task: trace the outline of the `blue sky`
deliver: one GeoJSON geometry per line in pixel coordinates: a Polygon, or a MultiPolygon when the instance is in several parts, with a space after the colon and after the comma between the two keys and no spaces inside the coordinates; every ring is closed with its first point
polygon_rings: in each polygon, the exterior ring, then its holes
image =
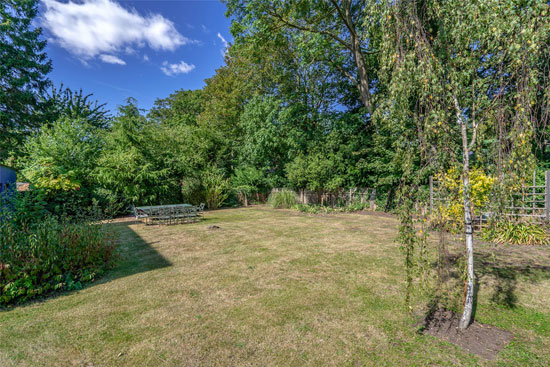
{"type": "Polygon", "coordinates": [[[76,90],[82,88],[85,93],[93,93],[94,97],[113,111],[128,97],[136,98],[141,108],[149,109],[156,98],[164,98],[177,89],[196,89],[204,86],[204,79],[212,76],[224,62],[223,55],[227,42],[233,41],[229,31],[230,22],[225,16],[225,7],[220,1],[154,0],[125,1],[115,0],[41,0],[39,22],[48,41],[47,52],[54,64],[50,78],[57,87],[62,82],[66,86],[76,90]]]}

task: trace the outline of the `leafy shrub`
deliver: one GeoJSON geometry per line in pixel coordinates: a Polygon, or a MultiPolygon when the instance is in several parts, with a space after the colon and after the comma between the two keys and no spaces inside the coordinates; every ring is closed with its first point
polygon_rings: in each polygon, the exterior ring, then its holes
{"type": "Polygon", "coordinates": [[[268,204],[272,207],[276,209],[289,209],[295,206],[297,203],[296,192],[289,190],[281,190],[283,191],[274,192],[269,196],[268,200],[268,204]]]}
{"type": "Polygon", "coordinates": [[[182,199],[184,203],[188,203],[192,204],[197,205],[205,200],[204,194],[205,194],[202,184],[200,179],[195,177],[185,177],[181,182],[182,199]]]}
{"type": "Polygon", "coordinates": [[[504,222],[498,222],[482,232],[482,237],[486,240],[500,244],[529,245],[546,245],[550,244],[550,236],[541,225],[538,225],[534,223],[524,222],[502,221],[504,222]]]}
{"type": "MultiPolygon", "coordinates": [[[[436,177],[440,182],[440,189],[447,193],[447,200],[444,205],[439,207],[439,211],[442,217],[442,221],[450,226],[451,231],[462,229],[464,217],[463,197],[463,185],[459,170],[454,167],[444,174],[440,174],[436,177]]],[[[489,202],[489,198],[495,182],[494,177],[488,176],[480,169],[474,169],[470,171],[470,196],[474,216],[480,215],[483,208],[489,202]]]]}
{"type": "Polygon", "coordinates": [[[351,203],[343,208],[345,212],[350,212],[366,210],[370,209],[370,205],[368,202],[362,203],[359,201],[355,201],[357,202],[351,203]]]}
{"type": "Polygon", "coordinates": [[[6,217],[16,225],[20,227],[31,226],[44,220],[48,217],[62,218],[66,221],[76,222],[91,221],[96,221],[111,217],[120,210],[120,203],[113,201],[111,202],[105,201],[100,205],[96,199],[92,199],[89,206],[79,206],[79,201],[73,197],[69,196],[64,196],[63,193],[59,193],[52,199],[51,194],[42,188],[38,188],[33,186],[32,189],[24,192],[13,192],[11,195],[3,197],[0,201],[0,209],[4,208],[0,214],[0,218],[6,217]]]}
{"type": "Polygon", "coordinates": [[[51,215],[48,209],[48,204],[45,193],[39,189],[22,192],[13,192],[9,195],[0,198],[0,222],[8,220],[18,227],[26,226],[43,221],[47,216],[51,215]]]}
{"type": "Polygon", "coordinates": [[[202,174],[202,181],[204,188],[204,194],[208,208],[215,209],[223,205],[229,195],[230,190],[230,186],[229,181],[225,179],[221,171],[218,168],[210,166],[202,174]]]}
{"type": "Polygon", "coordinates": [[[318,205],[313,205],[297,204],[294,208],[303,213],[314,214],[318,214],[320,210],[320,206],[318,205]]]}
{"type": "Polygon", "coordinates": [[[244,166],[236,169],[231,179],[231,184],[234,192],[240,200],[242,202],[247,206],[251,195],[255,193],[267,191],[267,181],[262,171],[252,166],[244,166]]]}
{"type": "Polygon", "coordinates": [[[50,211],[70,215],[76,215],[84,208],[89,208],[92,204],[92,200],[95,196],[94,191],[97,185],[92,173],[97,165],[98,153],[102,151],[103,143],[98,129],[90,124],[86,119],[63,117],[49,125],[41,128],[40,132],[29,137],[24,146],[25,156],[21,158],[20,162],[22,174],[27,181],[32,183],[33,188],[41,191],[50,211]]]}
{"type": "Polygon", "coordinates": [[[100,276],[112,262],[114,257],[114,245],[113,241],[104,230],[102,226],[96,224],[72,223],[60,221],[53,217],[47,217],[46,219],[30,226],[26,225],[20,226],[13,221],[5,219],[0,222],[0,305],[22,302],[56,291],[77,289],[81,288],[83,282],[91,281],[100,276]]]}
{"type": "Polygon", "coordinates": [[[317,214],[321,213],[326,214],[334,213],[353,212],[365,210],[370,208],[368,203],[363,203],[359,202],[352,203],[348,205],[339,207],[335,207],[316,205],[310,205],[298,204],[294,207],[301,212],[306,213],[313,214],[317,214]]]}
{"type": "Polygon", "coordinates": [[[304,213],[313,214],[326,214],[344,212],[345,208],[344,207],[340,207],[332,208],[332,207],[315,204],[309,205],[299,204],[294,207],[296,208],[300,211],[304,213]]]}

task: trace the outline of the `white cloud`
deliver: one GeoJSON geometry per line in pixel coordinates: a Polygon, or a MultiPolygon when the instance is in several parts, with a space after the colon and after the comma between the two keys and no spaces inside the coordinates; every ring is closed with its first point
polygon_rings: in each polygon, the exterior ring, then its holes
{"type": "Polygon", "coordinates": [[[43,0],[46,8],[41,20],[43,25],[51,34],[55,42],[72,53],[84,59],[92,58],[103,54],[110,55],[137,47],[143,47],[147,45],[156,50],[168,50],[172,51],[182,45],[195,42],[180,34],[172,22],[159,14],[141,15],[134,9],[126,9],[113,0],[85,0],[78,2],[71,0],[64,2],[56,0],[43,0]]]}
{"type": "Polygon", "coordinates": [[[218,37],[221,41],[225,48],[227,48],[228,47],[228,43],[225,38],[221,35],[222,34],[218,32],[217,37],[218,35],[218,37]]]}
{"type": "Polygon", "coordinates": [[[218,32],[217,36],[221,41],[224,47],[221,51],[222,56],[226,57],[225,56],[227,53],[227,49],[229,45],[225,38],[218,32]]]}
{"type": "Polygon", "coordinates": [[[126,62],[123,60],[113,55],[103,54],[102,53],[99,57],[102,62],[113,64],[126,65],[126,62]]]}
{"type": "Polygon", "coordinates": [[[172,76],[180,74],[186,74],[190,72],[195,69],[195,65],[191,64],[187,64],[186,62],[182,61],[178,64],[170,64],[166,61],[161,65],[163,65],[161,68],[162,72],[168,76],[172,76]]]}
{"type": "Polygon", "coordinates": [[[143,59],[145,62],[149,62],[150,60],[149,56],[146,54],[143,55],[143,59]]]}

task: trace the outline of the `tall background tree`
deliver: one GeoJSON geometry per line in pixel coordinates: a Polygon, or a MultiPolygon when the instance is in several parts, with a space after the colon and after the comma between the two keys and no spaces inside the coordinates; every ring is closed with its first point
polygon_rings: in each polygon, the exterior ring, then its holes
{"type": "Polygon", "coordinates": [[[376,77],[376,66],[375,59],[371,55],[376,54],[376,39],[377,35],[369,32],[373,28],[369,27],[369,17],[371,2],[367,1],[336,0],[326,1],[311,0],[305,1],[281,1],[259,0],[250,1],[228,0],[228,14],[235,17],[233,24],[233,32],[238,36],[253,34],[257,39],[269,38],[269,33],[276,33],[281,28],[298,31],[312,37],[310,46],[315,45],[317,50],[321,50],[326,54],[321,59],[347,77],[358,90],[360,99],[371,116],[374,110],[373,98],[371,93],[376,77]]]}
{"type": "Polygon", "coordinates": [[[52,69],[51,62],[44,51],[47,42],[41,38],[42,30],[33,26],[33,21],[37,14],[37,0],[5,0],[0,3],[0,61],[0,114],[0,160],[5,160],[11,151],[17,152],[26,136],[37,129],[42,123],[41,113],[45,106],[40,97],[44,94],[49,84],[47,75],[52,69]]]}

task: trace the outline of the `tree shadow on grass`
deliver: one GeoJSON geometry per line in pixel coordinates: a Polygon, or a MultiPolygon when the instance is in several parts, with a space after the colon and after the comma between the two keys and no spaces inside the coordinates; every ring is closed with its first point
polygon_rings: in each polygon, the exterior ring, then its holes
{"type": "Polygon", "coordinates": [[[129,226],[141,223],[136,221],[131,221],[127,222],[117,222],[104,224],[107,230],[113,234],[116,242],[119,258],[114,268],[107,273],[102,282],[109,281],[143,272],[150,271],[170,266],[173,264],[150,245],[157,242],[148,243],[136,232],[129,226]]]}
{"type": "Polygon", "coordinates": [[[500,247],[498,248],[484,248],[478,252],[476,259],[477,267],[476,272],[479,284],[486,284],[492,288],[490,298],[493,303],[511,308],[516,307],[518,299],[516,294],[516,290],[518,282],[523,282],[536,283],[542,280],[546,280],[550,279],[550,267],[547,255],[536,259],[536,254],[542,250],[538,248],[523,247],[524,253],[522,254],[518,252],[519,248],[507,247],[500,247]]]}
{"type": "Polygon", "coordinates": [[[173,264],[150,245],[156,242],[149,243],[142,238],[129,225],[140,223],[135,221],[124,221],[102,224],[111,235],[115,242],[118,256],[115,260],[112,268],[105,271],[103,276],[92,282],[82,283],[82,290],[66,290],[59,292],[49,293],[40,298],[34,299],[27,302],[5,306],[0,306],[0,312],[13,310],[18,307],[45,302],[53,298],[68,296],[76,292],[132,275],[163,268],[171,266],[173,264]]]}
{"type": "MultiPolygon", "coordinates": [[[[550,279],[550,248],[544,247],[518,246],[497,246],[481,242],[477,244],[474,256],[476,278],[475,283],[474,296],[476,300],[481,287],[487,290],[492,303],[510,308],[517,307],[518,298],[516,294],[518,282],[525,282],[536,283],[540,281],[550,279]]],[[[459,279],[461,272],[459,268],[460,260],[460,247],[455,247],[453,251],[447,255],[447,264],[451,266],[449,273],[450,278],[459,279]]]]}

